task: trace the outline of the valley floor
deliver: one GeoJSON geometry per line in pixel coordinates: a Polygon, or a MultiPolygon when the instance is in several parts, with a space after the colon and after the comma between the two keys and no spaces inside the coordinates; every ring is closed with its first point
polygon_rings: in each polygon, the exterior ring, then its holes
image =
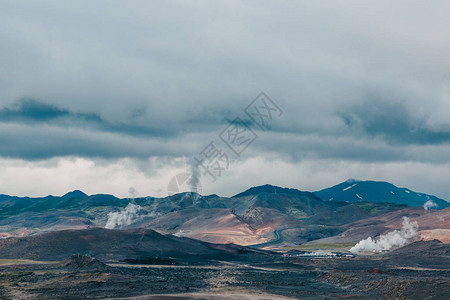
{"type": "Polygon", "coordinates": [[[0,299],[7,299],[291,299],[374,299],[445,299],[450,297],[450,267],[447,261],[427,262],[423,264],[417,259],[409,264],[403,261],[380,255],[376,256],[348,258],[344,257],[328,258],[283,257],[278,254],[263,261],[245,262],[224,262],[216,261],[201,265],[137,265],[117,263],[105,264],[77,265],[60,263],[5,262],[0,267],[0,299]]]}

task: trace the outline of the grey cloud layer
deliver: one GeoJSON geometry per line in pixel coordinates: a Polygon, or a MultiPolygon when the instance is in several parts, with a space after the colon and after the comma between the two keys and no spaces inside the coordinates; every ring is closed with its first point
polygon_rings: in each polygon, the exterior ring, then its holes
{"type": "Polygon", "coordinates": [[[450,92],[448,80],[450,41],[446,30],[450,25],[447,1],[423,7],[420,1],[363,3],[357,1],[344,4],[332,2],[225,1],[212,4],[208,1],[187,2],[183,1],[135,1],[118,3],[83,1],[62,4],[58,1],[41,1],[39,5],[29,2],[13,2],[1,5],[0,14],[0,122],[0,156],[34,159],[64,156],[102,157],[106,158],[163,156],[174,157],[195,155],[234,117],[243,116],[242,110],[263,89],[286,111],[281,119],[274,121],[268,133],[262,134],[249,151],[270,155],[276,153],[287,159],[329,158],[375,162],[412,160],[433,162],[447,161],[450,138],[449,106],[450,92]]]}
{"type": "Polygon", "coordinates": [[[360,104],[350,108],[346,111],[340,112],[341,117],[350,128],[359,131],[370,136],[380,136],[394,144],[442,144],[450,142],[450,127],[444,128],[432,128],[427,123],[427,117],[414,117],[409,111],[405,105],[391,101],[372,99],[368,99],[360,104]]]}
{"type": "MultiPolygon", "coordinates": [[[[133,157],[142,159],[150,157],[178,157],[195,155],[212,140],[218,140],[217,135],[226,126],[226,122],[217,115],[221,112],[202,110],[206,117],[197,123],[191,121],[190,117],[185,120],[168,120],[155,129],[135,124],[139,122],[130,118],[127,124],[105,121],[100,115],[92,113],[76,113],[69,110],[28,98],[19,100],[14,106],[0,109],[0,136],[3,143],[0,146],[0,154],[5,157],[21,158],[34,160],[62,156],[73,156],[105,158],[133,157]]],[[[370,162],[411,161],[445,162],[450,161],[450,157],[446,154],[450,149],[447,138],[435,139],[436,134],[429,129],[421,128],[420,139],[416,139],[418,133],[408,126],[422,125],[422,122],[409,120],[411,117],[403,106],[386,103],[370,102],[343,113],[338,111],[333,117],[344,120],[332,130],[297,127],[282,118],[272,121],[273,127],[265,133],[248,121],[248,125],[260,135],[245,155],[277,154],[279,159],[296,161],[308,159],[327,158],[370,162]]],[[[225,116],[233,115],[229,112],[223,112],[225,116]]],[[[243,112],[235,115],[244,118],[243,112]]]]}
{"type": "Polygon", "coordinates": [[[70,128],[74,128],[79,127],[92,129],[93,131],[121,133],[130,135],[155,136],[164,136],[173,135],[173,128],[160,126],[156,128],[140,126],[130,118],[130,122],[126,123],[116,122],[111,122],[104,120],[98,113],[76,113],[64,108],[59,107],[55,105],[45,103],[32,98],[19,99],[12,107],[6,107],[0,110],[0,122],[11,123],[19,123],[33,125],[41,125],[43,124],[51,126],[70,128]]]}

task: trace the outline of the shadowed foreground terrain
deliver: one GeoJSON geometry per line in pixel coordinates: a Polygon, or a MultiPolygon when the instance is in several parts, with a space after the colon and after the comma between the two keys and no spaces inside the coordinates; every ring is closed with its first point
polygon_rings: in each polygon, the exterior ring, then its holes
{"type": "Polygon", "coordinates": [[[245,253],[260,255],[262,251],[235,245],[212,244],[192,239],[161,234],[149,229],[112,230],[101,228],[93,228],[82,230],[63,230],[19,238],[0,239],[0,258],[7,259],[19,258],[24,259],[53,261],[64,259],[73,254],[90,255],[104,261],[141,260],[148,257],[157,258],[168,258],[179,261],[195,261],[212,257],[217,258],[221,257],[226,258],[245,253]]]}
{"type": "Polygon", "coordinates": [[[215,245],[188,239],[161,235],[151,231],[147,234],[139,230],[97,230],[63,231],[58,235],[66,235],[62,242],[50,239],[55,237],[54,233],[15,239],[3,240],[0,249],[0,299],[230,299],[368,299],[447,299],[450,295],[450,246],[437,240],[416,242],[386,254],[370,254],[354,256],[338,252],[331,256],[296,250],[284,254],[258,250],[232,245],[215,245]],[[80,253],[61,260],[80,239],[86,242],[71,251],[80,253]],[[13,259],[15,251],[20,258],[25,256],[25,250],[30,251],[29,260],[13,259]],[[138,233],[143,237],[141,243],[135,243],[138,233]],[[110,239],[114,241],[108,245],[101,243],[110,239]],[[53,247],[58,248],[56,252],[48,251],[53,247]],[[180,242],[189,245],[182,248],[180,242]],[[161,247],[172,250],[163,251],[161,247]]]}

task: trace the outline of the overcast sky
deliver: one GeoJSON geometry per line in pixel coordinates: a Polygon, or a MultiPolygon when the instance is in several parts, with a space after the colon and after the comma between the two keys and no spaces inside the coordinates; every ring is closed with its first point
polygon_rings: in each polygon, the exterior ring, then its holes
{"type": "Polygon", "coordinates": [[[389,181],[400,186],[450,199],[450,50],[450,5],[448,1],[395,1],[230,1],[80,1],[64,2],[56,1],[0,1],[0,193],[32,196],[59,195],[78,188],[89,194],[106,193],[127,197],[132,186],[139,195],[165,196],[170,179],[181,172],[190,171],[193,159],[212,142],[226,153],[231,163],[214,181],[200,169],[202,192],[231,196],[251,186],[268,183],[312,191],[321,189],[351,178],[389,181]],[[221,134],[237,116],[257,138],[237,157],[220,138],[221,134]],[[243,111],[263,90],[283,112],[274,114],[264,131],[243,111]]]}

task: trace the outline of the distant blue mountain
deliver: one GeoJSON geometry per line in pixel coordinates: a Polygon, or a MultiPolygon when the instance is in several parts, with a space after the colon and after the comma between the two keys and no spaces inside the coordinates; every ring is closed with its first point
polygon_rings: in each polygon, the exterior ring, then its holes
{"type": "Polygon", "coordinates": [[[89,196],[83,192],[79,190],[74,190],[76,191],[69,192],[65,194],[62,198],[86,198],[89,196]]]}
{"type": "Polygon", "coordinates": [[[353,179],[350,179],[346,181],[334,186],[315,192],[317,196],[326,201],[343,201],[352,203],[355,202],[385,202],[399,204],[404,204],[409,206],[418,207],[424,206],[427,202],[430,208],[442,209],[450,206],[448,202],[435,196],[422,193],[418,193],[406,188],[400,188],[388,182],[376,181],[361,181],[353,179]]]}
{"type": "Polygon", "coordinates": [[[238,194],[232,197],[233,198],[234,198],[257,195],[262,193],[279,194],[301,195],[310,195],[314,197],[310,192],[304,192],[296,189],[286,188],[275,186],[269,184],[265,184],[265,185],[253,187],[250,188],[245,191],[238,194]]]}

